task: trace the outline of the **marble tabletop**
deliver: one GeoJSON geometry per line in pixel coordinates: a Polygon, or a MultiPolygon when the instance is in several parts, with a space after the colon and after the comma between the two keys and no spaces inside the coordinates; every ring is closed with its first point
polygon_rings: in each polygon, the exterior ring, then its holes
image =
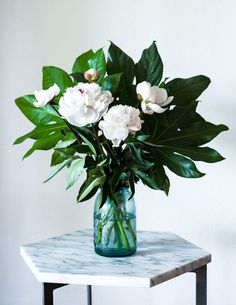
{"type": "Polygon", "coordinates": [[[126,257],[115,258],[103,257],[96,254],[93,249],[93,241],[92,230],[86,229],[25,245],[21,247],[21,254],[29,267],[39,282],[50,283],[95,285],[114,286],[145,287],[151,287],[187,272],[192,271],[210,262],[212,256],[204,250],[174,234],[169,232],[160,232],[138,231],[138,249],[136,254],[126,257]]]}

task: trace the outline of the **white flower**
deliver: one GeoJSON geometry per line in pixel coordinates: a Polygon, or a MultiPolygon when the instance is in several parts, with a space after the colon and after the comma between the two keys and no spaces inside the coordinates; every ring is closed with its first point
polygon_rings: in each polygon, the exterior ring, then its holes
{"type": "Polygon", "coordinates": [[[160,88],[157,86],[151,86],[151,84],[145,81],[143,81],[137,85],[136,90],[136,91],[139,97],[140,96],[142,101],[141,104],[142,111],[147,114],[160,113],[164,112],[167,108],[161,108],[166,106],[172,101],[174,97],[172,96],[168,97],[167,92],[164,88],[160,88]]]}
{"type": "Polygon", "coordinates": [[[140,118],[140,111],[133,107],[125,105],[117,105],[110,108],[108,112],[104,115],[103,120],[99,122],[99,127],[103,132],[106,138],[112,141],[113,145],[116,147],[118,147],[123,139],[123,142],[128,136],[128,134],[140,130],[142,122],[140,118]]]}
{"type": "Polygon", "coordinates": [[[60,89],[57,84],[54,84],[54,85],[47,89],[48,90],[35,91],[34,94],[36,98],[37,102],[34,103],[34,106],[39,107],[43,107],[48,103],[56,96],[60,93],[60,89]]]}
{"type": "Polygon", "coordinates": [[[108,106],[113,100],[113,98],[110,91],[102,91],[102,88],[98,84],[92,83],[79,83],[74,87],[69,87],[61,98],[59,102],[59,112],[67,121],[73,125],[80,127],[99,121],[108,108],[108,106]]]}

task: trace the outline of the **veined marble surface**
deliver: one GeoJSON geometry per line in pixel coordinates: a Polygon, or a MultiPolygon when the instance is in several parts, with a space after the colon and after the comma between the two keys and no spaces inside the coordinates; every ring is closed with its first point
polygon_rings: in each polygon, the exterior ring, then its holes
{"type": "Polygon", "coordinates": [[[114,286],[145,287],[151,287],[187,272],[191,271],[204,265],[211,261],[211,255],[202,249],[172,233],[166,232],[158,232],[140,231],[137,233],[138,241],[138,249],[136,254],[126,257],[115,258],[103,257],[96,254],[93,249],[93,235],[92,230],[82,230],[22,246],[21,253],[25,261],[39,282],[45,282],[71,284],[97,285],[114,286]]]}

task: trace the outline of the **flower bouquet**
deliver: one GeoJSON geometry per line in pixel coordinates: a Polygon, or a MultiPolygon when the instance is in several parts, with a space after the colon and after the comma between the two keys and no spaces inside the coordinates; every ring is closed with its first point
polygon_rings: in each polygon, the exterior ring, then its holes
{"type": "Polygon", "coordinates": [[[205,175],[197,169],[194,161],[217,162],[224,159],[215,149],[204,146],[220,133],[228,129],[224,124],[216,125],[206,121],[196,110],[199,102],[198,98],[210,83],[210,78],[200,75],[185,79],[177,78],[169,81],[167,77],[163,79],[163,64],[154,41],[142,54],[140,60],[136,63],[115,44],[111,42],[106,57],[103,48],[95,52],[90,50],[76,58],[71,75],[59,68],[51,66],[43,67],[43,90],[16,99],[16,104],[23,113],[35,126],[33,130],[16,140],[14,144],[19,144],[29,138],[35,141],[23,158],[27,157],[37,150],[53,150],[51,161],[52,173],[44,182],[48,181],[63,169],[67,167],[67,189],[74,185],[86,170],[86,177],[79,190],[77,200],[79,202],[86,201],[99,192],[96,198],[94,216],[94,238],[95,250],[98,254],[112,256],[130,255],[136,251],[136,229],[134,196],[136,183],[140,180],[150,188],[169,192],[170,182],[166,173],[166,167],[179,176],[187,178],[198,178],[205,175]]]}

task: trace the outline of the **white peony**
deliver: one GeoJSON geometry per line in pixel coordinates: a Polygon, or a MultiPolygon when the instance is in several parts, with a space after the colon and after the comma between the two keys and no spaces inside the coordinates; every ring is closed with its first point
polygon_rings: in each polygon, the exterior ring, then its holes
{"type": "Polygon", "coordinates": [[[117,105],[110,108],[108,112],[104,115],[103,119],[99,123],[99,128],[103,131],[104,135],[107,139],[111,140],[114,146],[118,147],[123,139],[123,142],[128,136],[128,134],[137,131],[141,129],[142,120],[140,118],[140,111],[133,107],[125,105],[117,105]]]}
{"type": "Polygon", "coordinates": [[[166,106],[172,101],[174,97],[172,96],[168,97],[167,92],[164,88],[160,88],[157,86],[151,86],[150,82],[143,81],[137,85],[136,90],[136,91],[139,97],[140,96],[142,101],[141,104],[142,111],[147,114],[160,113],[164,112],[167,108],[161,108],[166,106]]]}
{"type": "Polygon", "coordinates": [[[59,113],[69,122],[73,125],[80,127],[99,121],[108,108],[108,106],[113,100],[113,98],[110,91],[102,91],[102,88],[98,84],[92,83],[79,83],[74,87],[69,87],[61,98],[59,102],[59,113]]]}
{"type": "Polygon", "coordinates": [[[36,98],[37,102],[34,103],[34,106],[39,107],[43,107],[48,103],[56,96],[60,93],[60,89],[57,84],[55,84],[49,88],[45,90],[37,91],[34,92],[34,94],[36,98]]]}

